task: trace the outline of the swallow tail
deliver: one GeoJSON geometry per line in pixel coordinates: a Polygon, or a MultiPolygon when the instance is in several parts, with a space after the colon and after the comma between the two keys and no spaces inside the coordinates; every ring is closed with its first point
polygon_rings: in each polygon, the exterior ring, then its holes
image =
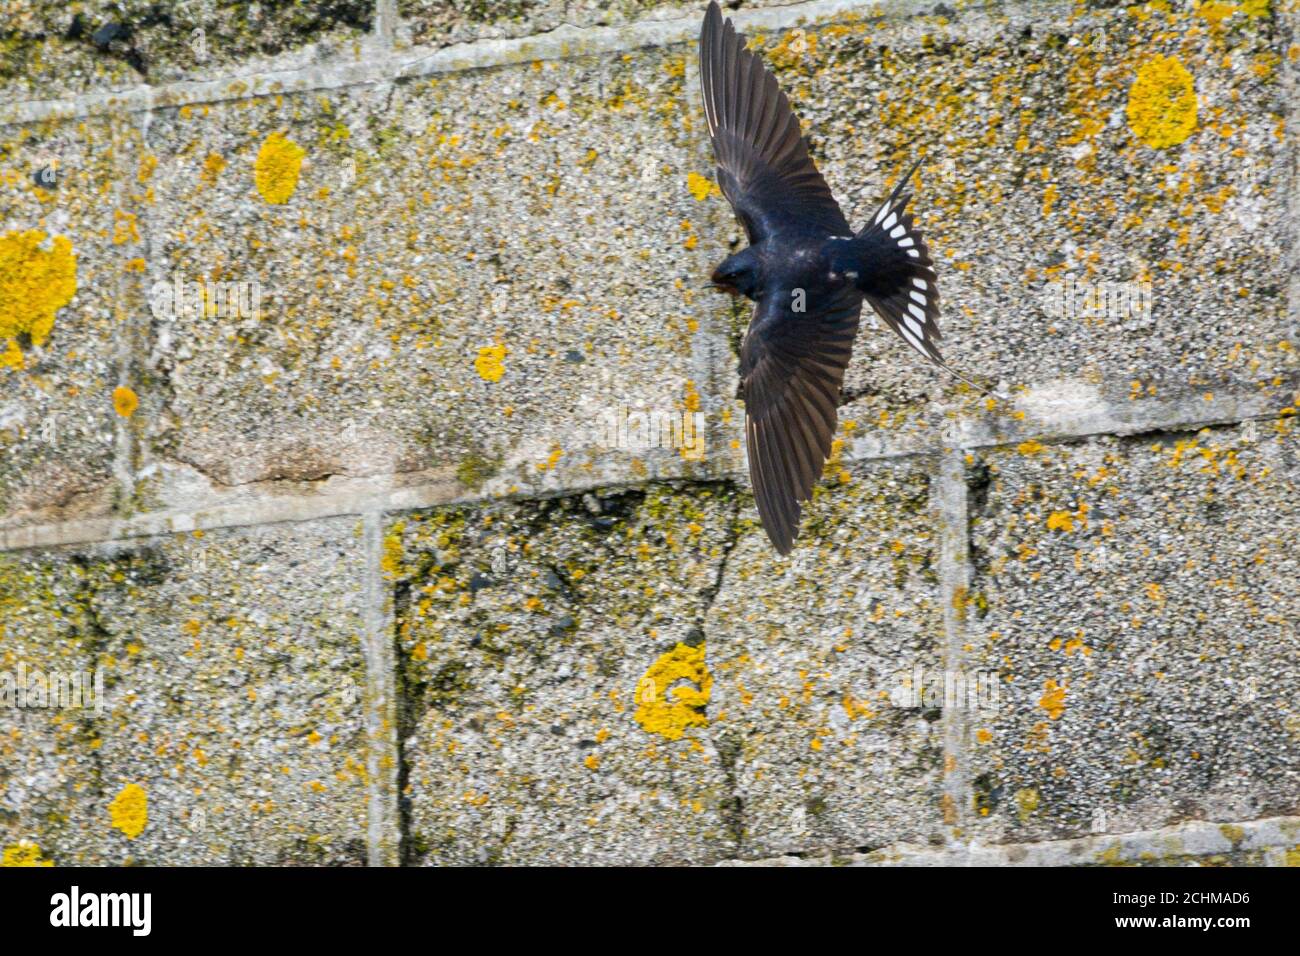
{"type": "Polygon", "coordinates": [[[854,236],[851,246],[853,260],[850,269],[856,273],[856,285],[883,322],[921,354],[940,365],[945,365],[937,345],[941,338],[938,323],[939,297],[933,264],[925,241],[906,206],[912,195],[906,189],[920,161],[900,181],[866,226],[854,236]]]}

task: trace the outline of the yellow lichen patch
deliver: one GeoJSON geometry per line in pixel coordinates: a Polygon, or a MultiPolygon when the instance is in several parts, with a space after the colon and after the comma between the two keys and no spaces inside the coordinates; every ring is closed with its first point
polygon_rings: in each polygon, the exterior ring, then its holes
{"type": "Polygon", "coordinates": [[[48,237],[42,230],[10,231],[0,237],[0,340],[5,342],[1,362],[6,366],[22,367],[22,357],[18,342],[19,336],[26,335],[36,347],[42,345],[52,330],[56,313],[69,302],[76,291],[76,263],[70,240],[55,236],[49,249],[41,248],[48,237]]]}
{"type": "Polygon", "coordinates": [[[700,411],[700,397],[695,385],[694,380],[689,379],[685,381],[683,403],[687,411],[692,412],[700,411]]]}
{"type": "Polygon", "coordinates": [[[1127,115],[1130,128],[1142,143],[1156,149],[1166,148],[1184,142],[1196,128],[1198,104],[1192,77],[1177,58],[1155,55],[1141,66],[1129,93],[1127,115]]]}
{"type": "Polygon", "coordinates": [[[1025,823],[1038,807],[1040,802],[1039,792],[1033,788],[1025,788],[1016,792],[1014,796],[1017,807],[1017,811],[1020,821],[1025,823]]]}
{"type": "Polygon", "coordinates": [[[716,183],[709,179],[694,172],[688,173],[687,184],[688,190],[697,201],[703,201],[711,195],[719,195],[720,191],[716,183]]]}
{"type": "Polygon", "coordinates": [[[132,389],[126,386],[120,386],[114,390],[112,397],[115,410],[119,416],[130,419],[137,409],[139,404],[138,396],[132,389]]]}
{"type": "Polygon", "coordinates": [[[557,445],[554,444],[546,461],[537,463],[536,466],[537,470],[543,472],[553,470],[556,466],[564,453],[563,449],[557,445]]]}
{"type": "Polygon", "coordinates": [[[122,210],[114,210],[114,223],[112,241],[114,245],[123,245],[129,243],[139,243],[141,239],[138,228],[138,220],[136,215],[122,210]]]}
{"type": "Polygon", "coordinates": [[[1051,514],[1047,520],[1047,526],[1049,530],[1056,530],[1066,532],[1071,532],[1075,529],[1072,515],[1066,511],[1058,511],[1051,514]]]}
{"type": "Polygon", "coordinates": [[[1042,216],[1046,218],[1051,215],[1054,206],[1059,195],[1058,187],[1053,183],[1048,185],[1044,191],[1042,206],[1042,216]]]}
{"type": "Polygon", "coordinates": [[[25,365],[23,354],[16,341],[10,339],[6,345],[3,352],[0,352],[0,368],[13,368],[21,370],[25,365]]]}
{"type": "Polygon", "coordinates": [[[1217,24],[1239,12],[1249,17],[1260,17],[1268,15],[1270,4],[1269,0],[1205,0],[1195,7],[1195,13],[1203,19],[1212,24],[1217,24]]]}
{"type": "Polygon", "coordinates": [[[40,849],[38,845],[29,841],[20,841],[17,843],[4,848],[3,855],[0,859],[0,867],[53,867],[53,862],[42,858],[40,849]]]}
{"type": "Polygon", "coordinates": [[[213,153],[208,155],[204,161],[203,168],[200,175],[201,182],[205,185],[209,186],[214,185],[221,172],[226,165],[226,161],[221,155],[213,153]]]}
{"type": "Polygon", "coordinates": [[[1066,693],[1065,685],[1058,685],[1054,679],[1048,679],[1044,685],[1045,691],[1038,702],[1039,706],[1045,709],[1052,720],[1058,720],[1064,714],[1064,701],[1066,693]]]}
{"type": "Polygon", "coordinates": [[[499,382],[503,376],[505,371],[504,360],[507,350],[503,345],[494,345],[480,348],[474,363],[476,371],[483,380],[491,382],[499,382]]]}
{"type": "Polygon", "coordinates": [[[401,576],[405,556],[403,539],[404,523],[399,522],[383,539],[383,553],[381,559],[381,567],[386,576],[391,579],[401,576]]]}
{"type": "Polygon", "coordinates": [[[708,726],[704,710],[710,698],[712,682],[705,660],[705,646],[691,647],[679,643],[671,650],[658,658],[637,684],[634,698],[638,706],[633,718],[649,733],[658,734],[669,740],[679,740],[689,726],[708,726]]]}
{"type": "Polygon", "coordinates": [[[125,786],[108,806],[112,826],[122,832],[130,839],[134,839],[142,833],[148,821],[147,795],[141,787],[133,783],[125,786]]]}
{"type": "Polygon", "coordinates": [[[255,182],[257,190],[264,200],[271,204],[282,204],[288,201],[296,189],[305,152],[301,147],[278,132],[274,132],[263,142],[255,162],[255,182]]]}

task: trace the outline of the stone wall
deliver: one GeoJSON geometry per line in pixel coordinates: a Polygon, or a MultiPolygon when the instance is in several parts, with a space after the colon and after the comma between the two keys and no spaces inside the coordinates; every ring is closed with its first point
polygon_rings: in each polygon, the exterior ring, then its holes
{"type": "Polygon", "coordinates": [[[1260,864],[1300,861],[1300,609],[1297,309],[1296,6],[1293,0],[1221,2],[732,2],[792,96],[823,172],[857,225],[913,156],[923,152],[916,208],[938,262],[947,357],[996,387],[989,398],[936,371],[867,319],[847,378],[840,436],[793,556],[776,557],[757,522],[744,465],[736,351],[748,315],[699,286],[742,234],[714,186],[693,50],[703,6],[640,0],[350,0],[312,5],[31,1],[0,9],[0,687],[79,673],[103,682],[95,707],[0,706],[0,842],[6,862],[191,864],[1209,862],[1260,864]]]}

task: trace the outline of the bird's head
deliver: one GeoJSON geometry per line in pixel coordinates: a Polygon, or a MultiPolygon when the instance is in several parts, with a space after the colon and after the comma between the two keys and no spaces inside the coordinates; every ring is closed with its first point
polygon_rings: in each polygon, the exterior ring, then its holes
{"type": "Polygon", "coordinates": [[[751,299],[755,299],[759,286],[759,265],[758,260],[751,247],[729,257],[717,266],[711,277],[711,283],[714,288],[732,295],[742,295],[751,299]]]}

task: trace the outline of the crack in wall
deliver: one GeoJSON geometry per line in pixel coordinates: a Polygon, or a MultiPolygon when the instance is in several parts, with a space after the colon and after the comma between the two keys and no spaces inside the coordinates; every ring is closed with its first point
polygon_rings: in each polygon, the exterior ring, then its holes
{"type": "MultiPolygon", "coordinates": [[[[719,809],[726,830],[740,853],[744,840],[744,803],[739,784],[736,768],[744,743],[737,732],[726,730],[715,736],[710,725],[710,736],[718,756],[729,795],[719,809]]],[[[701,640],[707,644],[707,620],[724,585],[731,557],[740,540],[741,532],[739,527],[740,503],[739,489],[730,484],[732,489],[730,514],[727,521],[727,537],[712,586],[704,594],[704,604],[696,619],[696,627],[700,632],[701,640]]]]}

